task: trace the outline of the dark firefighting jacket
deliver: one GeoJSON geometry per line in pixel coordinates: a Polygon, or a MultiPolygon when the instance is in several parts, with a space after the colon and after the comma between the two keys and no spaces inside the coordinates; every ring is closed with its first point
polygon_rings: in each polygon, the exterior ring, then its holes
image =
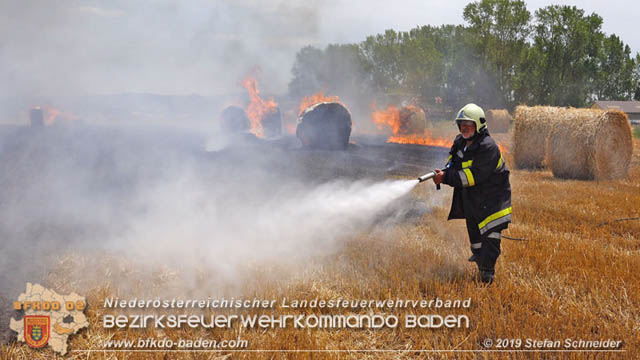
{"type": "Polygon", "coordinates": [[[491,230],[498,231],[507,228],[511,220],[511,191],[509,179],[509,173],[499,148],[486,130],[476,136],[472,144],[465,151],[466,141],[460,134],[456,137],[450,151],[447,166],[444,171],[443,183],[454,187],[453,201],[448,219],[459,219],[466,218],[478,225],[480,233],[484,234],[491,230]]]}

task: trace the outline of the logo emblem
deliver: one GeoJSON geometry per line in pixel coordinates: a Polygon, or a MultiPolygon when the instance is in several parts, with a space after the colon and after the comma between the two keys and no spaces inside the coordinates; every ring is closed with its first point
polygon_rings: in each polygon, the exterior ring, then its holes
{"type": "Polygon", "coordinates": [[[50,335],[50,316],[32,315],[24,315],[24,335],[25,341],[30,347],[39,348],[45,346],[48,342],[50,335]]]}

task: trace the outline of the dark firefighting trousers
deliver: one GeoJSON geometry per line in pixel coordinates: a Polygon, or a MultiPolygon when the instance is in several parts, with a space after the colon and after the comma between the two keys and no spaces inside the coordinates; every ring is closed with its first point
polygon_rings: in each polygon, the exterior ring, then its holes
{"type": "Polygon", "coordinates": [[[490,231],[481,236],[478,226],[478,224],[466,218],[466,223],[472,252],[476,257],[479,270],[486,272],[493,275],[495,272],[495,264],[501,252],[500,248],[501,242],[501,230],[497,231],[490,231]]]}

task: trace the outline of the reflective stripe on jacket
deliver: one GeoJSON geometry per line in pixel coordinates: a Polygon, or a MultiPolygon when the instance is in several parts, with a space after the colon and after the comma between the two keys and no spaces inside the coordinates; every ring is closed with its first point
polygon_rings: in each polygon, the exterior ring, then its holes
{"type": "Polygon", "coordinates": [[[453,201],[448,219],[457,219],[468,218],[478,224],[481,235],[491,230],[501,230],[507,227],[511,220],[511,192],[509,180],[509,173],[499,148],[487,131],[482,131],[465,151],[466,140],[460,135],[457,136],[451,148],[449,157],[443,180],[444,183],[454,187],[453,201]]]}

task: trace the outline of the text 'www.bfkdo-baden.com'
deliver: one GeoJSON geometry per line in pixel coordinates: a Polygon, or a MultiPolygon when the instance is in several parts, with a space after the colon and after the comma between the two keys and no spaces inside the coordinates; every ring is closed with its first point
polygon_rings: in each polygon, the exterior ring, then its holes
{"type": "Polygon", "coordinates": [[[130,339],[106,340],[103,345],[103,349],[108,350],[169,350],[173,349],[188,350],[206,350],[204,349],[219,350],[246,349],[249,344],[248,340],[243,339],[239,337],[235,339],[224,340],[206,339],[177,339],[165,338],[141,337],[137,339],[130,339]]]}

